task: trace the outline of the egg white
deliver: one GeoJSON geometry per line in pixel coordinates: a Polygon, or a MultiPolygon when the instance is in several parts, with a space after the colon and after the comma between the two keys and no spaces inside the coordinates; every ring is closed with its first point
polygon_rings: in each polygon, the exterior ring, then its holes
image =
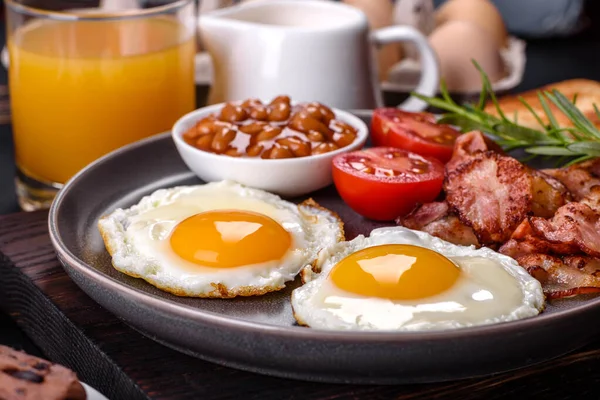
{"type": "Polygon", "coordinates": [[[180,296],[227,298],[237,296],[258,295],[283,288],[286,282],[294,279],[303,266],[314,261],[319,250],[344,239],[343,225],[335,213],[320,207],[310,200],[298,205],[283,200],[278,196],[264,191],[243,186],[230,180],[200,185],[182,186],[159,190],[141,199],[139,203],[126,209],[117,209],[100,219],[98,226],[108,251],[111,255],[114,268],[130,276],[141,278],[161,289],[180,296]],[[265,215],[277,221],[292,237],[292,246],[282,259],[265,263],[229,268],[216,268],[196,265],[178,256],[172,249],[169,242],[170,234],[178,223],[191,216],[201,212],[224,209],[251,211],[265,215]]]}
{"type": "Polygon", "coordinates": [[[295,318],[300,324],[319,329],[342,330],[366,330],[411,331],[454,329],[510,321],[535,316],[543,310],[545,298],[540,283],[532,277],[513,259],[486,248],[477,249],[473,246],[458,246],[423,232],[400,227],[374,229],[369,237],[359,236],[350,241],[337,243],[321,250],[316,262],[302,271],[304,285],[293,291],[291,301],[295,318]],[[363,296],[345,291],[337,287],[329,278],[329,273],[336,264],[348,255],[365,248],[385,244],[406,244],[424,247],[446,256],[461,269],[461,275],[453,287],[437,295],[417,300],[392,300],[363,296]]]}

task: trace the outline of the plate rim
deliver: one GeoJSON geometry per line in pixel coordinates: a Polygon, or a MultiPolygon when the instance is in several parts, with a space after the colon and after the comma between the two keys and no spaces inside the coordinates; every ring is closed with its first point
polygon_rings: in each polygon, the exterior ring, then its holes
{"type": "Polygon", "coordinates": [[[110,400],[100,392],[90,385],[82,381],[80,381],[80,382],[84,389],[88,398],[88,400],[110,400]]]}
{"type": "Polygon", "coordinates": [[[428,341],[464,340],[477,336],[484,336],[492,334],[506,334],[530,329],[536,325],[570,316],[575,316],[591,312],[595,309],[600,310],[600,296],[575,307],[558,310],[550,314],[541,313],[535,316],[523,319],[486,325],[442,330],[418,331],[371,331],[331,330],[293,326],[283,326],[245,320],[238,318],[225,316],[213,311],[208,311],[169,299],[163,298],[131,286],[103,273],[77,257],[63,240],[58,229],[58,221],[64,200],[75,185],[90,171],[120,155],[158,141],[171,140],[171,132],[167,131],[132,143],[115,150],[90,163],[70,179],[58,193],[49,210],[48,221],[49,237],[60,261],[92,280],[101,282],[112,290],[123,292],[160,312],[164,312],[196,322],[223,329],[274,335],[291,339],[311,340],[371,344],[386,342],[405,343],[428,341]]]}

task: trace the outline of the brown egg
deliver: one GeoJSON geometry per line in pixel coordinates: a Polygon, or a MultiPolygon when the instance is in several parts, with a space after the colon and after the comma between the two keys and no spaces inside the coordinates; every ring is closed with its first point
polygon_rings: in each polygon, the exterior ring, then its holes
{"type": "Polygon", "coordinates": [[[491,81],[496,82],[504,77],[504,64],[497,44],[494,38],[489,32],[470,22],[456,20],[450,21],[435,29],[429,37],[429,41],[439,60],[441,77],[445,82],[450,91],[461,93],[479,91],[482,86],[480,75],[471,60],[476,61],[486,73],[491,81]]]}
{"type": "Polygon", "coordinates": [[[501,15],[495,6],[488,0],[450,0],[443,4],[436,12],[436,26],[440,26],[450,21],[460,20],[474,23],[491,34],[497,42],[500,47],[506,47],[508,42],[508,36],[504,22],[501,15]]]}
{"type": "MultiPolygon", "coordinates": [[[[343,0],[344,3],[358,8],[366,15],[371,29],[373,30],[393,25],[394,5],[392,1],[388,0],[343,0]]],[[[401,45],[396,43],[383,46],[377,51],[378,71],[379,80],[384,81],[390,68],[401,59],[401,45]]]]}

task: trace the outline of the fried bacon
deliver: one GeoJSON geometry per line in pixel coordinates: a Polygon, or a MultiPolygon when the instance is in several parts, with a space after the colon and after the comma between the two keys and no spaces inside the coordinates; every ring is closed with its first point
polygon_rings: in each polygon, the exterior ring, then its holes
{"type": "Polygon", "coordinates": [[[589,257],[575,256],[561,258],[554,256],[543,254],[529,254],[516,259],[519,264],[524,268],[533,276],[541,282],[545,294],[548,299],[554,299],[574,296],[579,294],[600,293],[600,261],[589,257]]]}
{"type": "Polygon", "coordinates": [[[513,158],[488,151],[477,155],[467,162],[461,164],[452,171],[448,171],[444,184],[449,208],[457,214],[461,222],[472,228],[480,243],[486,245],[503,243],[510,238],[511,234],[531,211],[532,196],[532,180],[527,168],[513,158]]]}
{"type": "Polygon", "coordinates": [[[549,218],[553,216],[555,212],[569,200],[572,198],[566,187],[558,180],[537,170],[529,169],[532,181],[532,214],[539,217],[549,218]]]}
{"type": "Polygon", "coordinates": [[[435,202],[419,205],[407,215],[403,217],[399,217],[396,222],[410,229],[420,230],[421,228],[446,216],[449,212],[449,208],[447,203],[445,201],[441,202],[435,202]]]}
{"type": "Polygon", "coordinates": [[[591,256],[600,257],[600,214],[592,209],[586,204],[576,202],[572,202],[561,207],[551,219],[547,219],[536,217],[531,217],[529,221],[533,230],[537,236],[553,243],[558,243],[577,246],[583,252],[591,256]]]}
{"type": "Polygon", "coordinates": [[[408,215],[397,220],[398,224],[412,229],[421,230],[447,241],[461,245],[485,245],[513,258],[541,283],[548,300],[588,293],[600,293],[600,158],[561,169],[535,170],[506,155],[499,146],[480,132],[473,131],[462,135],[456,141],[452,158],[446,165],[444,186],[445,201],[420,205],[408,215]]]}
{"type": "Polygon", "coordinates": [[[396,220],[397,223],[410,229],[419,230],[426,232],[441,239],[452,243],[466,246],[471,245],[480,246],[471,228],[461,223],[457,216],[449,212],[449,208],[447,202],[435,202],[419,206],[409,214],[396,220]]]}
{"type": "Polygon", "coordinates": [[[515,259],[525,255],[538,253],[564,255],[574,254],[579,252],[578,247],[574,245],[561,243],[553,243],[538,237],[532,228],[528,219],[525,219],[517,228],[513,233],[510,240],[503,244],[498,251],[515,259]]]}
{"type": "Polygon", "coordinates": [[[591,173],[592,175],[596,177],[600,177],[600,158],[595,158],[575,165],[581,169],[584,169],[591,173]]]}
{"type": "Polygon", "coordinates": [[[589,191],[585,198],[581,199],[579,202],[588,206],[592,209],[600,212],[600,186],[594,186],[589,189],[589,191]]]}
{"type": "Polygon", "coordinates": [[[461,135],[456,139],[451,160],[446,165],[446,170],[452,170],[462,163],[470,160],[471,157],[483,152],[489,151],[493,151],[504,155],[502,148],[496,143],[487,137],[480,131],[472,131],[461,135]]]}
{"type": "Polygon", "coordinates": [[[541,171],[544,173],[553,177],[562,183],[568,190],[576,201],[580,201],[591,195],[600,185],[600,161],[596,160],[591,160],[586,162],[574,165],[570,167],[558,169],[548,169],[541,171]]]}

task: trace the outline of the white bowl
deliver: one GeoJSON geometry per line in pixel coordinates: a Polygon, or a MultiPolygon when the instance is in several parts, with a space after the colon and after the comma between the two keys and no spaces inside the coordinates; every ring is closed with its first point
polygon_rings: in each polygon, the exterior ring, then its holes
{"type": "Polygon", "coordinates": [[[185,115],[176,122],[172,130],[172,136],[176,146],[184,162],[199,178],[207,182],[226,180],[232,180],[244,185],[268,191],[286,197],[293,197],[307,194],[332,184],[332,160],[335,155],[359,149],[365,144],[368,134],[368,128],[362,120],[350,113],[336,109],[332,109],[338,119],[349,124],[357,129],[357,136],[354,142],[347,146],[328,153],[304,157],[283,159],[267,159],[244,157],[234,157],[216,154],[198,149],[188,144],[183,140],[182,135],[204,117],[219,111],[225,105],[222,103],[201,108],[185,115]]]}

